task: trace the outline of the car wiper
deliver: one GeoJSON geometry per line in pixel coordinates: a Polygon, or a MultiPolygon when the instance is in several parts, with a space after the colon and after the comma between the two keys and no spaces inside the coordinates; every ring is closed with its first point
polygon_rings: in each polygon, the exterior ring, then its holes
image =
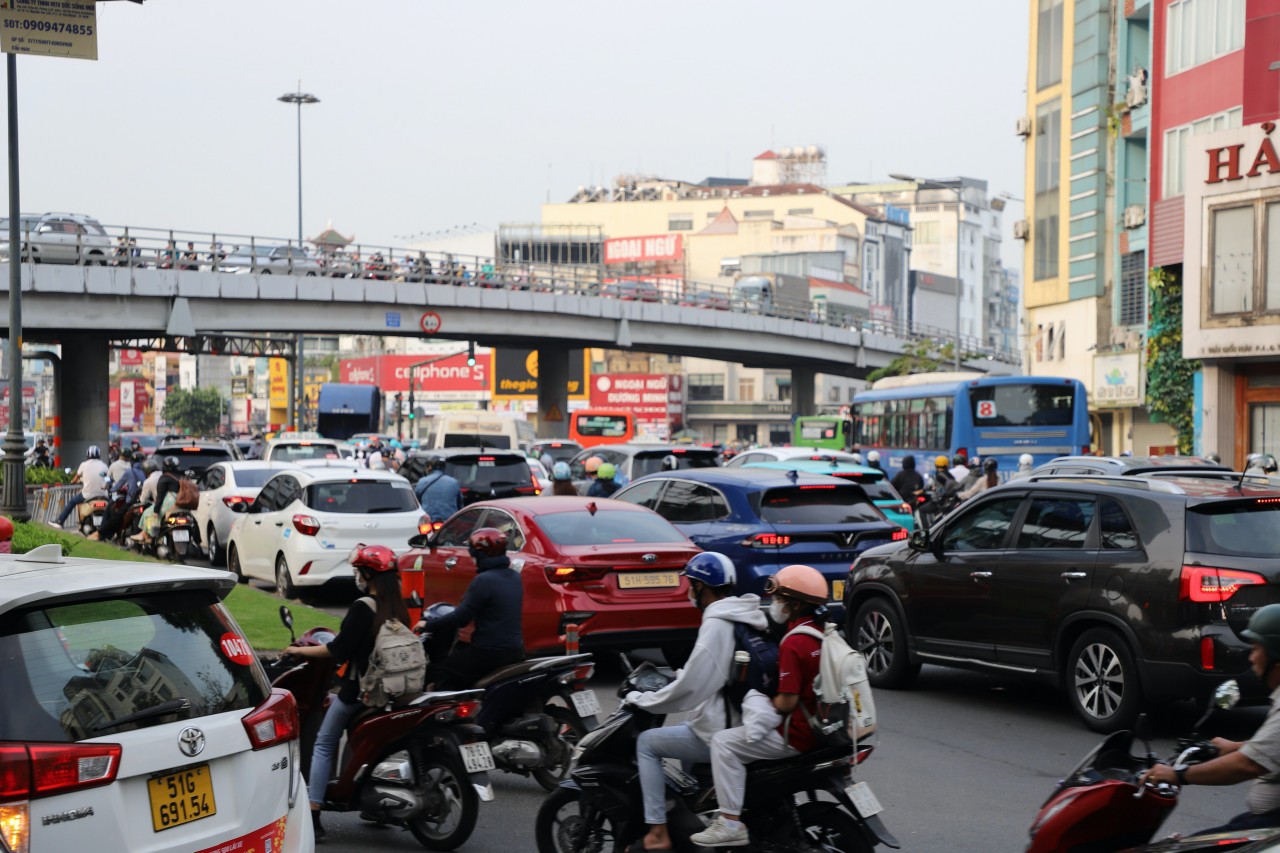
{"type": "Polygon", "coordinates": [[[167,715],[190,709],[191,703],[187,698],[182,697],[126,715],[93,727],[93,732],[99,732],[119,726],[136,722],[153,717],[167,715]]]}

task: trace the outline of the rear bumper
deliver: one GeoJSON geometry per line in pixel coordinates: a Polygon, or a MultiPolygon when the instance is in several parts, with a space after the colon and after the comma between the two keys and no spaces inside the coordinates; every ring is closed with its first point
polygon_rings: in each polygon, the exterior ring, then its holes
{"type": "MultiPolygon", "coordinates": [[[[1266,700],[1269,692],[1253,672],[1249,663],[1251,645],[1241,641],[1228,626],[1220,624],[1204,626],[1199,636],[1213,640],[1213,670],[1206,670],[1193,663],[1145,660],[1141,665],[1144,694],[1150,702],[1163,702],[1189,698],[1199,701],[1207,700],[1219,684],[1229,679],[1236,679],[1246,700],[1266,700]]],[[[1198,656],[1199,640],[1193,650],[1198,656]]]]}

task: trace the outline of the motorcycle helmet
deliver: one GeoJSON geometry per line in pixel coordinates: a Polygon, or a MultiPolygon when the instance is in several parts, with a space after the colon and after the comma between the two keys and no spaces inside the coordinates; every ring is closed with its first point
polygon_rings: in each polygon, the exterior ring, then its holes
{"type": "Polygon", "coordinates": [[[968,467],[968,461],[966,456],[957,454],[952,461],[953,466],[961,466],[968,467]]]}
{"type": "Polygon", "coordinates": [[[982,464],[982,469],[986,474],[990,474],[996,472],[998,465],[998,460],[992,457],[987,457],[982,464]]]}
{"type": "Polygon", "coordinates": [[[468,546],[473,558],[505,556],[508,545],[508,534],[494,528],[481,528],[472,533],[468,541],[468,546]]]}
{"type": "Polygon", "coordinates": [[[597,478],[603,480],[613,480],[616,474],[616,467],[614,464],[605,462],[601,464],[597,470],[597,478]]]}
{"type": "Polygon", "coordinates": [[[1261,644],[1271,663],[1280,662],[1280,604],[1269,604],[1260,608],[1250,617],[1246,629],[1240,632],[1243,637],[1251,641],[1261,644]]]}
{"type": "Polygon", "coordinates": [[[1028,468],[1034,464],[1034,459],[1032,455],[1027,453],[1024,453],[1020,455],[1018,462],[1019,467],[1028,468]]]}
{"type": "Polygon", "coordinates": [[[443,470],[445,463],[444,457],[438,456],[432,456],[427,459],[427,464],[426,466],[428,471],[443,470]]]}
{"type": "Polygon", "coordinates": [[[348,560],[354,569],[362,569],[369,573],[393,572],[397,570],[395,553],[388,546],[359,544],[351,552],[348,560]]]}
{"type": "Polygon", "coordinates": [[[881,457],[878,451],[873,450],[868,453],[866,458],[869,463],[874,463],[879,462],[881,457]]]}
{"type": "Polygon", "coordinates": [[[663,459],[662,466],[662,470],[667,471],[679,470],[679,459],[673,454],[668,454],[663,459]]]}
{"type": "Polygon", "coordinates": [[[588,475],[594,475],[603,463],[603,460],[596,456],[591,456],[584,463],[584,469],[588,475]]]}
{"type": "Polygon", "coordinates": [[[940,469],[946,469],[950,467],[950,463],[947,456],[943,455],[938,455],[935,460],[935,466],[940,469]]]}
{"type": "Polygon", "coordinates": [[[1270,454],[1263,454],[1259,463],[1265,473],[1269,474],[1276,473],[1280,468],[1275,457],[1270,454]]]}
{"type": "Polygon", "coordinates": [[[99,448],[95,445],[90,445],[86,450],[86,459],[101,459],[101,454],[99,448]]]}
{"type": "Polygon", "coordinates": [[[766,579],[764,590],[766,594],[784,596],[813,605],[825,605],[828,599],[828,585],[822,574],[811,566],[794,564],[785,567],[776,574],[766,579]]]}
{"type": "Polygon", "coordinates": [[[164,471],[170,473],[176,473],[179,467],[179,463],[177,458],[173,456],[165,456],[161,464],[164,471]]]}
{"type": "Polygon", "coordinates": [[[696,581],[714,589],[736,585],[736,570],[732,561],[725,555],[714,552],[702,552],[690,559],[682,573],[691,581],[696,581]]]}
{"type": "Polygon", "coordinates": [[[145,465],[147,461],[147,455],[141,450],[137,450],[132,453],[132,462],[145,465]]]}
{"type": "Polygon", "coordinates": [[[149,475],[159,470],[157,461],[152,457],[147,457],[143,464],[144,472],[149,475]]]}
{"type": "Polygon", "coordinates": [[[567,462],[561,461],[554,464],[551,475],[553,480],[558,481],[570,481],[572,478],[571,468],[567,462]]]}

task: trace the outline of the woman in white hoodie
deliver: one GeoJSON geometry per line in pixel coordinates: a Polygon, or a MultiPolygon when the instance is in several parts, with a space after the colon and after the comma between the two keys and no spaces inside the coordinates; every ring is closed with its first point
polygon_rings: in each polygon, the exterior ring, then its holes
{"type": "Polygon", "coordinates": [[[687,765],[710,762],[710,740],[715,733],[740,724],[740,708],[724,694],[732,682],[735,648],[735,622],[761,632],[769,625],[757,594],[735,595],[736,571],[731,560],[720,553],[704,552],[691,559],[683,572],[689,580],[691,602],[704,612],[693,651],[673,682],[657,692],[642,693],[632,690],[624,702],[658,715],[693,710],[681,724],[646,730],[637,741],[637,758],[648,833],[634,846],[647,851],[668,851],[673,848],[666,824],[665,786],[662,758],[676,758],[687,765]]]}

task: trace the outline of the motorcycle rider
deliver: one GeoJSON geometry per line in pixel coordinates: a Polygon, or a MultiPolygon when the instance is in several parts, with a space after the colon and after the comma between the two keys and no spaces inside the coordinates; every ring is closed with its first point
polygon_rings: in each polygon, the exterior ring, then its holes
{"type": "Polygon", "coordinates": [[[463,508],[464,504],[459,481],[445,472],[445,461],[443,457],[433,456],[427,460],[427,473],[415,483],[414,490],[424,513],[433,521],[443,522],[463,508]]]}
{"type": "Polygon", "coordinates": [[[1022,453],[1019,458],[1017,471],[1011,477],[1012,480],[1025,479],[1031,476],[1034,466],[1034,459],[1030,453],[1022,453]]]}
{"type": "Polygon", "coordinates": [[[49,455],[49,450],[44,438],[37,439],[33,448],[26,454],[30,460],[29,464],[35,467],[52,467],[52,461],[49,455]]]}
{"type": "Polygon", "coordinates": [[[99,448],[95,445],[90,445],[86,451],[86,459],[80,464],[71,482],[82,484],[81,492],[71,499],[59,515],[54,527],[62,528],[74,508],[88,500],[106,497],[107,492],[106,485],[109,467],[102,460],[99,448]]]}
{"type": "Polygon", "coordinates": [[[865,464],[869,467],[883,471],[880,461],[880,455],[878,451],[873,450],[866,453],[866,460],[865,464]]]}
{"type": "Polygon", "coordinates": [[[998,460],[993,457],[988,457],[982,463],[980,475],[973,479],[972,483],[961,491],[960,496],[961,501],[967,500],[988,489],[993,488],[999,484],[997,472],[998,466],[998,460]]]}
{"type": "Polygon", "coordinates": [[[711,739],[716,733],[739,722],[740,711],[725,692],[734,678],[735,622],[763,632],[769,625],[756,594],[735,595],[736,571],[732,560],[717,552],[703,552],[690,559],[683,572],[689,581],[691,603],[702,612],[702,620],[691,655],[674,680],[659,691],[644,693],[633,691],[624,699],[627,704],[658,715],[692,710],[684,722],[643,731],[637,742],[637,762],[648,831],[640,845],[644,850],[668,850],[673,846],[667,828],[663,758],[679,759],[687,766],[711,761],[711,739]]]}
{"type": "Polygon", "coordinates": [[[597,470],[595,478],[587,492],[587,497],[610,497],[622,487],[615,481],[616,467],[613,463],[606,462],[601,464],[597,470]]]}
{"type": "Polygon", "coordinates": [[[140,451],[132,453],[126,451],[126,455],[129,459],[129,466],[115,482],[114,489],[115,500],[109,502],[100,530],[91,535],[90,539],[100,538],[104,540],[110,540],[118,534],[127,518],[129,509],[137,498],[146,477],[143,468],[144,455],[140,451]]]}
{"type": "Polygon", "coordinates": [[[161,470],[156,483],[154,502],[143,511],[140,533],[130,538],[143,544],[149,543],[156,534],[161,518],[172,510],[180,487],[180,481],[178,476],[179,462],[175,456],[164,456],[161,462],[161,470]]]}
{"type": "Polygon", "coordinates": [[[919,509],[920,514],[931,518],[935,516],[939,517],[951,509],[958,501],[959,485],[951,475],[949,469],[949,460],[947,456],[940,455],[935,458],[935,470],[932,485],[928,490],[928,499],[919,509]]]}
{"type": "Polygon", "coordinates": [[[343,619],[337,636],[326,645],[310,646],[289,645],[283,653],[303,658],[333,659],[340,663],[348,663],[337,694],[327,709],[313,748],[308,786],[315,839],[320,840],[325,833],[320,821],[320,814],[339,742],[348,724],[365,706],[360,698],[359,681],[367,667],[379,630],[389,618],[408,625],[409,615],[400,590],[400,582],[394,551],[383,545],[357,545],[350,558],[357,588],[372,601],[362,598],[352,603],[343,619]]]}
{"type": "Polygon", "coordinates": [[[579,496],[578,492],[572,481],[572,474],[570,466],[567,462],[562,461],[554,463],[551,476],[552,482],[552,494],[558,496],[579,496]]]}
{"type": "Polygon", "coordinates": [[[443,661],[430,661],[426,681],[438,690],[457,690],[469,688],[476,681],[498,668],[518,662],[524,658],[522,627],[523,584],[519,572],[511,570],[511,563],[507,555],[508,535],[494,528],[480,528],[469,536],[468,547],[476,565],[476,575],[468,586],[458,607],[445,615],[423,619],[415,627],[416,632],[436,632],[456,630],[475,622],[470,644],[456,647],[443,661]]]}
{"type": "Polygon", "coordinates": [[[113,454],[113,459],[108,468],[108,478],[113,483],[119,483],[132,464],[132,457],[131,453],[122,453],[117,449],[113,454]]]}
{"type": "Polygon", "coordinates": [[[902,459],[902,470],[892,478],[891,484],[901,497],[908,502],[914,502],[924,489],[923,479],[916,469],[916,463],[914,455],[908,454],[902,459]]]}
{"type": "Polygon", "coordinates": [[[1230,785],[1249,780],[1254,780],[1246,799],[1247,811],[1237,815],[1224,825],[1203,832],[1223,832],[1280,826],[1280,604],[1268,604],[1255,611],[1241,635],[1253,643],[1249,659],[1252,669],[1270,690],[1271,705],[1265,720],[1249,741],[1240,742],[1215,737],[1211,743],[1221,752],[1218,757],[1203,763],[1180,768],[1157,763],[1143,777],[1143,783],[1171,783],[1184,788],[1188,785],[1230,785]]]}
{"type": "Polygon", "coordinates": [[[772,699],[774,708],[783,718],[783,722],[759,740],[749,740],[746,727],[728,728],[714,735],[711,742],[711,762],[720,816],[704,830],[689,837],[693,843],[707,847],[746,846],[749,842],[747,827],[740,820],[746,780],[746,764],[754,760],[787,758],[812,749],[816,741],[805,713],[796,713],[802,707],[812,714],[816,709],[816,696],[813,683],[819,671],[821,642],[809,634],[792,632],[803,626],[821,627],[820,610],[828,601],[828,585],[821,573],[809,565],[789,565],[767,580],[765,590],[772,598],[769,608],[770,619],[786,626],[788,632],[779,645],[777,695],[772,699]]]}

